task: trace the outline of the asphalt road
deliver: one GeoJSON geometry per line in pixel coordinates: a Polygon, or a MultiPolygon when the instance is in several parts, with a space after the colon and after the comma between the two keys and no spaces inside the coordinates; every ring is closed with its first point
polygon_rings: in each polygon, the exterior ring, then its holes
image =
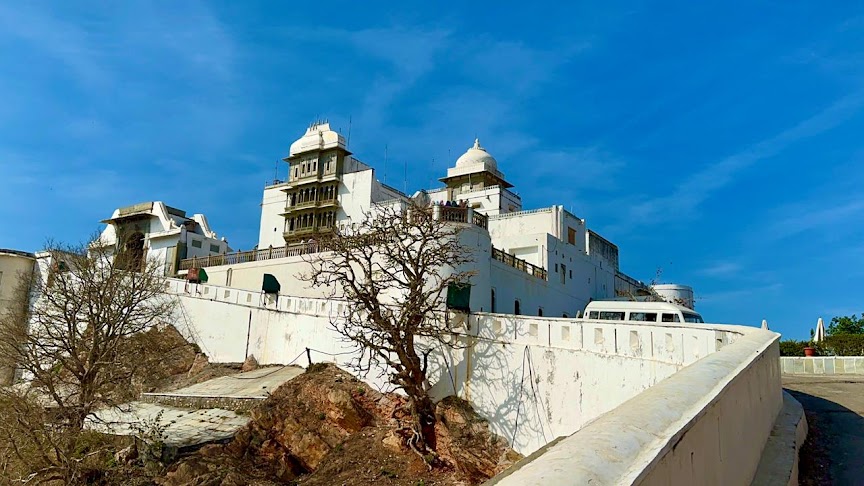
{"type": "Polygon", "coordinates": [[[800,452],[799,482],[803,485],[864,485],[864,399],[864,376],[854,375],[817,376],[811,375],[783,375],[783,386],[803,405],[810,430],[808,438],[800,452]]]}

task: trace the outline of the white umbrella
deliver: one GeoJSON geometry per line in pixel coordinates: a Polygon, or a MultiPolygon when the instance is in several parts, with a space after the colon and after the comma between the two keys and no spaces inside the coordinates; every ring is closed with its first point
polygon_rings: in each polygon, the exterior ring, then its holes
{"type": "Polygon", "coordinates": [[[825,340],[825,329],[823,319],[820,317],[817,322],[815,333],[813,339],[814,342],[819,342],[825,340]]]}

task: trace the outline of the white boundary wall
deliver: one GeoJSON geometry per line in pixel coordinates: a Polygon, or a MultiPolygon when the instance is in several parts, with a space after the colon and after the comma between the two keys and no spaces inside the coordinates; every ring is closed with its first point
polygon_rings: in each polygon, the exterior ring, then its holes
{"type": "MultiPolygon", "coordinates": [[[[528,455],[558,437],[571,435],[594,420],[694,362],[728,348],[756,328],[731,326],[616,323],[568,318],[547,318],[493,314],[474,314],[463,324],[465,349],[435,352],[429,374],[433,394],[437,399],[454,393],[469,400],[482,416],[488,419],[493,430],[513,443],[515,449],[528,455]]],[[[169,279],[168,291],[180,296],[182,315],[178,325],[215,362],[241,362],[251,353],[263,364],[306,364],[305,348],[311,348],[313,361],[332,361],[344,366],[350,357],[351,347],[329,328],[330,316],[341,313],[343,302],[282,296],[274,300],[260,293],[218,286],[187,284],[184,280],[169,279]]],[[[382,389],[387,383],[373,374],[366,380],[382,389]]],[[[779,397],[779,372],[775,386],[779,397]]]]}
{"type": "Polygon", "coordinates": [[[859,375],[864,374],[864,357],[860,356],[820,356],[818,357],[781,357],[780,359],[782,372],[786,374],[822,374],[826,375],[843,374],[850,374],[859,375]]]}
{"type": "Polygon", "coordinates": [[[765,445],[782,405],[782,391],[780,383],[778,335],[769,331],[755,329],[746,331],[730,345],[683,369],[592,422],[574,434],[547,448],[512,471],[487,483],[502,486],[537,484],[551,485],[594,484],[600,485],[629,484],[649,485],[692,484],[709,485],[750,484],[754,477],[765,445]]]}

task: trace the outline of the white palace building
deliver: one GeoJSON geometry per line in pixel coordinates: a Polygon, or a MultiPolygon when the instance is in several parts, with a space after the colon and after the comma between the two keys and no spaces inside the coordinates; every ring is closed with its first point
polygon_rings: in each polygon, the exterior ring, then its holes
{"type": "MultiPolygon", "coordinates": [[[[523,209],[521,199],[499,169],[497,160],[476,140],[441,180],[445,187],[418,192],[413,197],[441,208],[455,224],[462,224],[476,246],[470,305],[472,311],[556,317],[577,317],[590,300],[611,299],[623,293],[635,295],[647,287],[619,270],[618,247],[587,227],[586,222],[558,205],[539,209],[523,209]]],[[[301,255],[307,252],[306,241],[339,227],[357,222],[377,206],[408,203],[408,196],[376,179],[375,170],[352,155],[343,136],[332,129],[328,123],[314,123],[290,146],[288,179],[264,187],[258,250],[205,257],[191,254],[179,264],[181,275],[190,268],[204,268],[210,284],[260,291],[264,273],[273,275],[279,280],[283,294],[304,297],[321,297],[309,288],[296,277],[306,268],[301,255]]]]}
{"type": "MultiPolygon", "coordinates": [[[[313,289],[297,277],[308,270],[308,254],[318,249],[311,239],[353,225],[382,207],[406,207],[410,201],[431,206],[432,216],[460,226],[459,241],[473,254],[469,313],[446,313],[460,346],[429,348],[428,393],[435,401],[454,394],[468,401],[492,429],[528,458],[498,481],[499,486],[589,484],[637,484],[643,486],[673,484],[797,484],[797,452],[807,432],[802,408],[781,386],[778,334],[758,327],[695,322],[603,320],[581,314],[589,301],[638,296],[652,290],[620,271],[618,247],[587,227],[586,222],[559,206],[526,210],[493,156],[476,140],[441,179],[443,187],[407,195],[376,180],[374,169],[351,156],[344,138],[325,123],[315,123],[289,149],[289,179],[264,187],[258,246],[253,251],[233,252],[199,213],[191,217],[158,201],[117,209],[106,222],[101,241],[119,251],[164,262],[166,293],[176,296],[179,303],[174,325],[214,363],[239,363],[253,355],[262,365],[286,365],[328,361],[346,367],[357,351],[331,328],[333,317],[343,314],[346,302],[329,297],[327,289],[313,289]]],[[[6,275],[51,256],[7,253],[0,269],[6,275]]],[[[692,289],[671,285],[654,291],[692,305],[692,289]]],[[[359,377],[382,389],[389,387],[385,376],[372,373],[359,377]]],[[[34,268],[42,275],[61,266],[46,260],[34,268]]]]}

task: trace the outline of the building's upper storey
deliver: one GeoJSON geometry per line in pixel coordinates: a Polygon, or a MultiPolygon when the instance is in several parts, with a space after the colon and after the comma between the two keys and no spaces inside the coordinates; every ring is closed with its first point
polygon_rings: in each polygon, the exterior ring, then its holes
{"type": "Polygon", "coordinates": [[[448,169],[446,177],[440,179],[447,187],[428,191],[433,202],[442,203],[463,201],[469,206],[481,213],[490,216],[520,211],[522,208],[521,197],[508,189],[514,186],[506,180],[504,174],[499,170],[496,159],[484,148],[480,144],[479,139],[475,139],[474,145],[470,148],[456,160],[455,166],[448,169]]]}

